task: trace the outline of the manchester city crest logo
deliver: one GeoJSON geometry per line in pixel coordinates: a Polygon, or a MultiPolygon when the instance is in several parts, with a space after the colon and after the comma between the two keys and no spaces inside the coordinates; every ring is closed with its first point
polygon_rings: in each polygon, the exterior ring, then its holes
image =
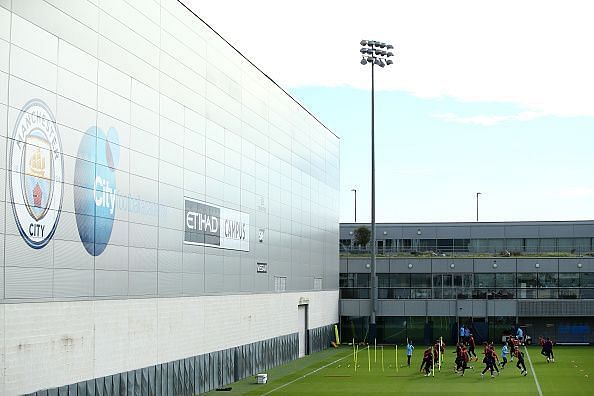
{"type": "Polygon", "coordinates": [[[40,100],[34,98],[24,106],[16,122],[10,149],[9,160],[10,171],[9,186],[13,210],[17,227],[24,240],[32,247],[38,249],[44,247],[51,239],[57,226],[61,210],[63,190],[63,166],[62,147],[54,116],[48,106],[40,100]]]}

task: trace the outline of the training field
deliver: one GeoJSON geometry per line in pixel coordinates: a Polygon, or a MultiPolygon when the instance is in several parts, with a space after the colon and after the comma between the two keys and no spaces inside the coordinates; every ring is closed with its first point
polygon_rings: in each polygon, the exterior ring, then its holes
{"type": "Polygon", "coordinates": [[[406,363],[405,351],[399,347],[398,356],[399,369],[395,367],[395,348],[387,345],[384,349],[384,369],[381,364],[381,348],[377,348],[377,362],[373,348],[370,349],[371,367],[370,371],[367,349],[361,349],[358,354],[357,372],[355,372],[353,360],[353,348],[344,347],[320,352],[268,371],[269,384],[257,385],[253,376],[231,385],[231,392],[210,392],[219,395],[228,393],[251,395],[285,394],[296,395],[357,395],[380,394],[408,395],[423,394],[446,395],[474,394],[489,395],[565,395],[569,396],[594,394],[594,347],[556,347],[554,351],[556,363],[548,363],[540,354],[540,347],[529,347],[525,359],[529,375],[523,378],[515,366],[516,361],[509,363],[499,376],[492,379],[488,373],[483,380],[479,374],[485,366],[479,361],[470,363],[475,368],[467,371],[464,377],[453,373],[454,348],[450,346],[445,355],[447,363],[442,366],[441,372],[436,370],[434,377],[424,377],[419,371],[423,347],[419,345],[414,353],[410,369],[402,365],[406,363]],[[528,354],[532,362],[533,370],[530,364],[528,354]]]}

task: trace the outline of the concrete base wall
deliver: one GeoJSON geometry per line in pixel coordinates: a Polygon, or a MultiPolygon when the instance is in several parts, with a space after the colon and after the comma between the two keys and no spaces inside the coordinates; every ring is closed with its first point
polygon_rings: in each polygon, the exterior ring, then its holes
{"type": "Polygon", "coordinates": [[[338,322],[338,291],[314,292],[145,299],[10,304],[0,305],[0,341],[0,354],[3,368],[0,372],[0,394],[16,394],[51,388],[167,362],[298,332],[297,306],[301,303],[308,302],[308,328],[312,329],[338,322]]]}

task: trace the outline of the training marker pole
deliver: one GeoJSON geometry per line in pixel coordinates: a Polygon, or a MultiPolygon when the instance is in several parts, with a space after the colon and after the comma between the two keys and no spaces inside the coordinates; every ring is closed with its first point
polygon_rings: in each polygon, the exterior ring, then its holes
{"type": "Polygon", "coordinates": [[[368,351],[368,370],[370,373],[371,366],[370,351],[369,345],[367,349],[368,351]]]}
{"type": "Polygon", "coordinates": [[[382,368],[382,373],[384,370],[384,347],[382,344],[381,348],[381,352],[382,368]]]}
{"type": "Polygon", "coordinates": [[[356,358],[355,353],[356,353],[355,348],[356,348],[354,338],[353,339],[353,358],[354,362],[356,362],[356,358]]]}
{"type": "Polygon", "coordinates": [[[399,369],[398,364],[398,355],[397,350],[398,352],[397,343],[395,346],[395,355],[396,369],[397,373],[399,369]]]}
{"type": "Polygon", "coordinates": [[[374,363],[377,363],[377,341],[378,340],[374,339],[374,363]]]}
{"type": "Polygon", "coordinates": [[[438,354],[438,370],[441,371],[441,336],[440,338],[438,354]]]}
{"type": "Polygon", "coordinates": [[[435,364],[434,353],[434,349],[432,346],[432,377],[434,377],[434,370],[435,364]]]}
{"type": "Polygon", "coordinates": [[[355,369],[355,373],[357,370],[357,365],[358,361],[357,363],[358,357],[358,344],[356,347],[355,358],[355,363],[354,365],[355,369]]]}

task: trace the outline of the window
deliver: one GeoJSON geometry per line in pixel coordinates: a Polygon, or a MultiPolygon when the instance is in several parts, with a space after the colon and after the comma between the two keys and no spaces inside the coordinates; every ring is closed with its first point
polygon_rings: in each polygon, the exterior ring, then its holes
{"type": "Polygon", "coordinates": [[[369,283],[370,275],[365,273],[341,273],[339,279],[339,287],[369,287],[369,283]]]}
{"type": "Polygon", "coordinates": [[[535,273],[518,273],[517,276],[517,287],[522,288],[532,288],[536,287],[537,283],[537,274],[535,273]]]}
{"type": "Polygon", "coordinates": [[[390,287],[390,274],[384,273],[379,273],[381,274],[377,274],[378,286],[378,287],[383,288],[390,287]]]}
{"type": "Polygon", "coordinates": [[[411,283],[410,282],[410,274],[392,274],[391,281],[391,287],[410,287],[411,283]]]}
{"type": "Polygon", "coordinates": [[[275,292],[285,292],[286,290],[286,277],[282,277],[276,276],[274,278],[275,292]]]}
{"type": "Polygon", "coordinates": [[[580,278],[581,276],[580,285],[582,287],[594,287],[594,273],[581,273],[580,278]]]}
{"type": "Polygon", "coordinates": [[[468,252],[469,250],[470,239],[454,239],[454,251],[457,252],[468,252]]]}
{"type": "Polygon", "coordinates": [[[317,291],[322,290],[322,278],[314,278],[314,282],[313,289],[317,291]]]}
{"type": "Polygon", "coordinates": [[[368,299],[370,295],[369,288],[342,288],[344,289],[340,289],[340,297],[344,299],[368,299]]]}
{"type": "Polygon", "coordinates": [[[559,276],[559,287],[578,287],[579,285],[579,273],[560,273],[559,276]]]}
{"type": "Polygon", "coordinates": [[[414,287],[431,287],[431,274],[411,274],[411,286],[414,287]]]}
{"type": "Polygon", "coordinates": [[[491,287],[495,287],[495,274],[475,274],[474,285],[475,287],[482,288],[491,287]]]}
{"type": "Polygon", "coordinates": [[[496,276],[496,287],[499,288],[514,288],[515,286],[515,280],[516,276],[515,273],[497,273],[496,276]]]}
{"type": "Polygon", "coordinates": [[[538,276],[538,287],[541,288],[554,288],[558,287],[558,274],[556,273],[539,273],[538,276]]]}

